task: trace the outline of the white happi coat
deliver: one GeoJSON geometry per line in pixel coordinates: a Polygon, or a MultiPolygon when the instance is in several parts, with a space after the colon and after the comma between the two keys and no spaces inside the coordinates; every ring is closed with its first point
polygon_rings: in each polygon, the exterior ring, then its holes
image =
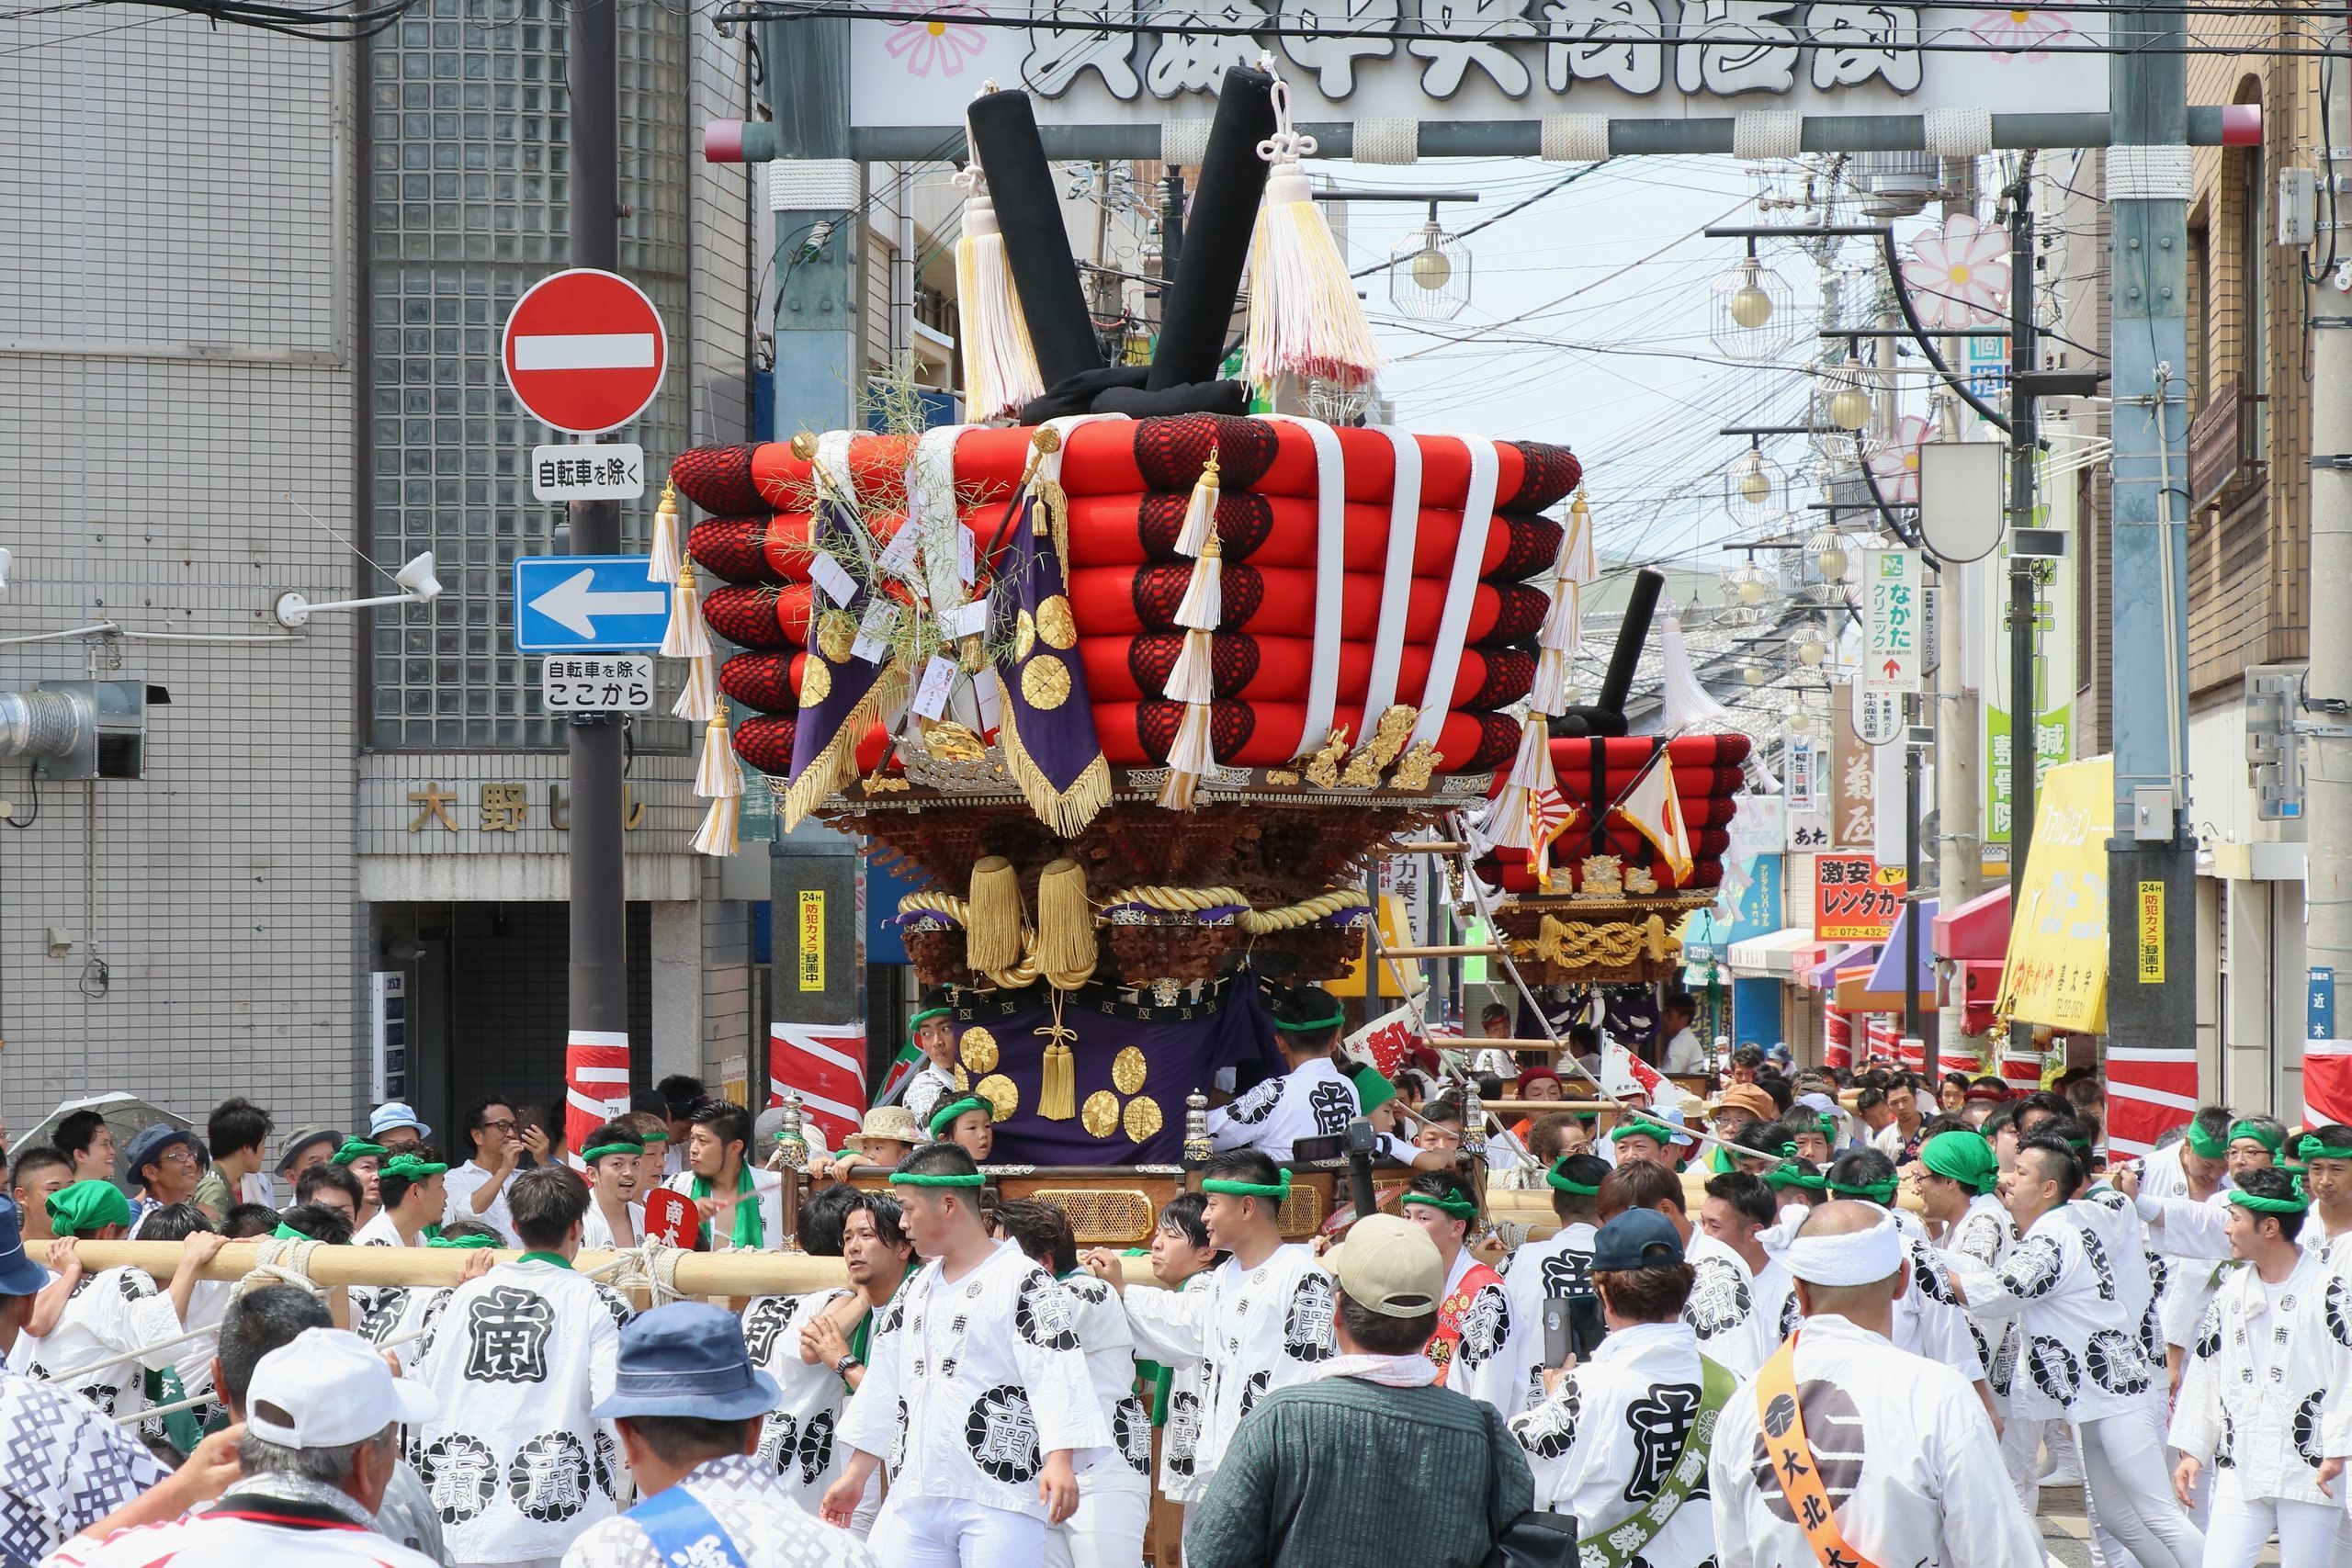
{"type": "Polygon", "coordinates": [[[2222,1225],[2230,1180],[2225,1174],[2212,1195],[2203,1201],[2191,1197],[2180,1158],[2180,1144],[2155,1151],[2143,1162],[2141,1188],[2132,1206],[2147,1231],[2151,1250],[2165,1262],[2165,1278],[2157,1289],[2157,1316],[2165,1345],[2189,1346],[2211,1299],[2212,1265],[2232,1256],[2222,1225]]]}
{"type": "MultiPolygon", "coordinates": [[[[1972,1382],[1987,1377],[1988,1370],[1977,1330],[1959,1304],[1947,1270],[1934,1250],[1915,1229],[1897,1224],[1912,1271],[1905,1291],[1893,1303],[1893,1343],[1896,1348],[1946,1365],[1972,1382]]],[[[1776,1259],[1778,1292],[1765,1303],[1776,1331],[1766,1356],[1803,1320],[1794,1292],[1795,1280],[1776,1259]]]]}
{"type": "MultiPolygon", "coordinates": [[[[1196,1501],[1206,1493],[1205,1478],[1197,1472],[1197,1450],[1202,1432],[1202,1413],[1206,1404],[1206,1365],[1201,1359],[1170,1367],[1157,1489],[1170,1503],[1182,1504],[1196,1501]]],[[[1214,1269],[1193,1274],[1183,1281],[1178,1293],[1206,1292],[1212,1288],[1214,1269]]],[[[1134,1335],[1131,1317],[1129,1334],[1134,1335]]]]}
{"type": "MultiPolygon", "coordinates": [[[[389,1336],[388,1317],[396,1317],[405,1303],[408,1290],[397,1287],[354,1286],[348,1287],[354,1328],[364,1337],[375,1339],[389,1336]]],[[[388,1210],[379,1209],[352,1237],[354,1246],[393,1247],[413,1245],[403,1241],[388,1210]]]]}
{"type": "Polygon", "coordinates": [[[537,1259],[498,1263],[482,1276],[454,1288],[420,1343],[413,1375],[432,1388],[439,1400],[436,1413],[412,1431],[410,1457],[443,1520],[450,1560],[469,1564],[521,1562],[558,1555],[587,1527],[613,1514],[621,1466],[617,1441],[590,1411],[614,1389],[619,1329],[632,1312],[620,1293],[557,1264],[537,1259]]]}
{"type": "Polygon", "coordinates": [[[1167,1426],[1169,1443],[1193,1442],[1194,1483],[1204,1493],[1244,1416],[1269,1392],[1310,1379],[1318,1364],[1336,1355],[1334,1284],[1303,1245],[1282,1245],[1255,1269],[1246,1269],[1233,1257],[1204,1275],[1207,1287],[1174,1292],[1141,1289],[1124,1297],[1139,1354],[1172,1366],[1200,1365],[1203,1391],[1196,1409],[1172,1398],[1167,1426]]]}
{"type": "Polygon", "coordinates": [[[1311,1057],[1284,1076],[1266,1078],[1227,1105],[1208,1111],[1208,1128],[1216,1152],[1245,1148],[1257,1149],[1279,1162],[1292,1159],[1295,1139],[1340,1134],[1361,1111],[1355,1084],[1327,1056],[1311,1057]]]}
{"type": "MultiPolygon", "coordinates": [[[[1520,1409],[1524,1380],[1510,1352],[1515,1325],[1506,1284],[1497,1279],[1483,1285],[1465,1304],[1453,1314],[1461,1330],[1443,1365],[1442,1381],[1446,1388],[1493,1405],[1506,1419],[1520,1409]]],[[[1470,1269],[1483,1262],[1464,1246],[1449,1269],[1442,1300],[1449,1303],[1456,1297],[1470,1269]]]]}
{"type": "Polygon", "coordinates": [[[832,1366],[803,1361],[800,1353],[801,1330],[850,1292],[837,1288],[797,1295],[765,1295],[749,1302],[741,1318],[743,1336],[752,1362],[775,1380],[781,1393],[777,1404],[764,1418],[757,1455],[785,1492],[808,1515],[819,1516],[824,1494],[847,1463],[847,1448],[836,1437],[849,1390],[832,1366]]]}
{"type": "MultiPolygon", "coordinates": [[[[762,1217],[762,1250],[777,1250],[785,1235],[781,1174],[752,1166],[752,1194],[749,1201],[757,1204],[762,1217]]],[[[708,1251],[738,1250],[733,1238],[734,1211],[729,1209],[706,1224],[708,1251]]],[[[666,1178],[662,1186],[693,1200],[696,1176],[690,1170],[666,1178]]],[[[733,1192],[721,1192],[715,1183],[707,1196],[733,1196],[733,1192]]]]}
{"type": "Polygon", "coordinates": [[[2070,1203],[2069,1209],[2100,1246],[2114,1273],[2119,1303],[2128,1322],[2136,1327],[2143,1350],[2153,1364],[2161,1366],[2165,1359],[2163,1325],[2159,1303],[2170,1266],[2154,1251],[2147,1225],[2139,1217],[2133,1201],[2101,1179],[2070,1203]]]}
{"type": "Polygon", "coordinates": [[[1077,1306],[1069,1292],[1008,1241],[959,1280],[948,1281],[936,1259],[912,1277],[883,1312],[893,1322],[886,1342],[878,1320],[874,1359],[843,1416],[840,1438],[853,1448],[890,1460],[892,1484],[883,1506],[886,1513],[902,1498],[952,1498],[1046,1519],[1035,1484],[1049,1451],[1073,1449],[1078,1463],[1112,1441],[1109,1427],[1095,1399],[1077,1332],[1077,1306]]]}
{"type": "MultiPolygon", "coordinates": [[[[1685,1259],[1693,1269],[1693,1283],[1681,1317],[1696,1333],[1698,1350],[1743,1379],[1752,1374],[1780,1341],[1777,1295],[1767,1299],[1765,1289],[1738,1253],[1712,1236],[1694,1233],[1685,1247],[1685,1259]]],[[[1768,1262],[1767,1274],[1785,1280],[1785,1271],[1768,1262]]]]}
{"type": "Polygon", "coordinates": [[[52,1332],[37,1341],[24,1336],[12,1360],[37,1381],[60,1372],[81,1371],[66,1387],[109,1416],[128,1416],[147,1408],[144,1372],[172,1370],[184,1347],[156,1350],[138,1359],[127,1354],[137,1347],[183,1332],[169,1299],[143,1269],[119,1268],[85,1275],[75,1285],[52,1332]],[[124,1352],[122,1359],[91,1370],[108,1352],[124,1352]]]}
{"type": "Polygon", "coordinates": [[[1082,1495],[1148,1494],[1150,1488],[1152,1434],[1149,1408],[1136,1393],[1135,1337],[1119,1294],[1110,1284],[1081,1270],[1060,1280],[1076,1308],[1076,1332],[1085,1358],[1090,1383],[1112,1438],[1110,1446],[1080,1456],[1076,1472],[1082,1495]]]}
{"type": "Polygon", "coordinates": [[[928,1137],[931,1119],[937,1110],[960,1093],[954,1073],[925,1058],[922,1066],[909,1080],[899,1101],[914,1117],[924,1137],[928,1137]]]}
{"type": "MultiPolygon", "coordinates": [[[[2014,1223],[1997,1199],[1990,1193],[1973,1196],[1968,1208],[1947,1235],[1945,1250],[1974,1268],[1989,1271],[1999,1268],[2017,1239],[2014,1223]]],[[[1997,1410],[2006,1415],[2017,1356],[2018,1324],[2014,1315],[1982,1319],[1973,1311],[1963,1314],[1997,1410]]]]}
{"type": "MultiPolygon", "coordinates": [[[[2035,1568],[2045,1557],[2039,1532],[2027,1517],[2003,1464],[1991,1421],[1974,1390],[1957,1372],[1896,1348],[1886,1339],[1839,1317],[1815,1316],[1802,1324],[1792,1370],[1808,1438],[1836,1522],[1849,1545],[1873,1562],[1920,1568],[2035,1568]]],[[[1735,1392],[1717,1427],[1709,1471],[1715,1555],[1719,1568],[1822,1568],[1767,1461],[1753,1381],[1735,1392]]]]}
{"type": "Polygon", "coordinates": [[[2018,1367],[2010,1384],[2011,1411],[2016,1419],[2089,1421],[2146,1408],[2152,1386],[2160,1386],[2160,1368],[2153,1369],[2138,1333],[2140,1323],[2123,1305],[2105,1248],[2067,1204],[2041,1215],[1995,1269],[1986,1270],[1949,1253],[1945,1258],[1964,1287],[1969,1310],[1982,1320],[2015,1316],[2018,1321],[2018,1367]]]}
{"type": "MultiPolygon", "coordinates": [[[[805,1517],[758,1456],[731,1455],[701,1462],[679,1483],[729,1534],[748,1568],[878,1568],[865,1542],[850,1532],[805,1517]]],[[[638,1521],[624,1513],[588,1529],[564,1555],[564,1568],[677,1568],[677,1560],[664,1556],[638,1521]]]]}
{"type": "Polygon", "coordinates": [[[1577,1221],[1564,1225],[1551,1238],[1525,1243],[1506,1258],[1502,1269],[1506,1283],[1511,1332],[1506,1353],[1516,1371],[1515,1408],[1505,1409],[1509,1416],[1544,1403],[1543,1373],[1545,1369],[1543,1322],[1544,1303],[1548,1298],[1595,1294],[1589,1264],[1597,1233],[1591,1223],[1577,1221]]]}
{"type": "MultiPolygon", "coordinates": [[[[1589,1360],[1566,1373],[1554,1394],[1510,1422],[1533,1472],[1536,1507],[1573,1513],[1585,1538],[1601,1539],[1654,1498],[1681,1453],[1701,1403],[1702,1373],[1697,1338],[1688,1325],[1679,1323],[1632,1325],[1611,1333],[1589,1360]]],[[[1703,1473],[1686,1501],[1641,1550],[1638,1560],[1656,1568],[1701,1568],[1716,1551],[1703,1473]]]]}
{"type": "Polygon", "coordinates": [[[2252,1266],[2226,1264],[2187,1359],[2166,1442],[2211,1469],[2215,1485],[2232,1487],[2241,1499],[2297,1501],[2341,1509],[2342,1482],[2332,1498],[2317,1488],[2316,1466],[2329,1455],[2352,1455],[2352,1282],[2304,1251],[2274,1305],[2252,1266]]]}

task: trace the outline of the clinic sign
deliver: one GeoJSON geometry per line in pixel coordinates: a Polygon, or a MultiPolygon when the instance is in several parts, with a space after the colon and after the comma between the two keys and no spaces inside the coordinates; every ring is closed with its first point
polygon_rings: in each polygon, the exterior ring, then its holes
{"type": "Polygon", "coordinates": [[[1833,0],[899,0],[893,19],[852,22],[852,121],[854,126],[955,125],[984,80],[1032,93],[1043,125],[1162,125],[1170,118],[1207,115],[1226,69],[1271,54],[1301,123],[1385,118],[1528,120],[1560,112],[1644,118],[1704,118],[1756,109],[1819,114],[1921,114],[1947,108],[2007,113],[2105,112],[2109,73],[2093,52],[2105,45],[2106,23],[2096,8],[2038,9],[1833,0]]]}

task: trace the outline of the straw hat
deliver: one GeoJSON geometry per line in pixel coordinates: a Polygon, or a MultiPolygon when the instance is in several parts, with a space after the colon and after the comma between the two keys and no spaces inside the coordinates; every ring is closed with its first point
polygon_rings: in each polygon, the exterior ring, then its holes
{"type": "Polygon", "coordinates": [[[916,1119],[911,1111],[900,1105],[888,1105],[869,1110],[864,1117],[860,1130],[842,1140],[845,1146],[864,1147],[868,1142],[889,1141],[911,1145],[922,1141],[922,1134],[916,1119]]]}

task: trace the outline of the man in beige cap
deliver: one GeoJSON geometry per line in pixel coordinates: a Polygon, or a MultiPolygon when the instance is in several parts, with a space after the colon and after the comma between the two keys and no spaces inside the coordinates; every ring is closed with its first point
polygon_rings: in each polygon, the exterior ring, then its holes
{"type": "Polygon", "coordinates": [[[1436,1384],[1437,1370],[1420,1352],[1434,1329],[1447,1271],[1437,1247],[1422,1226],[1376,1213],[1358,1223],[1324,1260],[1337,1285],[1336,1333],[1341,1354],[1318,1366],[1311,1379],[1263,1396],[1232,1440],[1204,1497],[1191,1509],[1183,1541],[1187,1568],[1292,1567],[1311,1562],[1408,1562],[1431,1568],[1478,1568],[1510,1522],[1532,1505],[1532,1483],[1527,1463],[1500,1416],[1490,1405],[1436,1384]],[[1328,1462],[1333,1453],[1349,1456],[1344,1466],[1328,1462]]]}

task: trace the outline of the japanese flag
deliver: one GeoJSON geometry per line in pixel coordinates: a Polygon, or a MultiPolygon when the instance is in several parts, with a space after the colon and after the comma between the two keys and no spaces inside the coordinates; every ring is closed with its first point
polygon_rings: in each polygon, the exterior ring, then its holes
{"type": "Polygon", "coordinates": [[[1694,868],[1676,787],[1671,756],[1662,748],[1654,762],[1616,807],[1617,813],[1649,841],[1671,874],[1674,886],[1686,882],[1694,868]]]}

